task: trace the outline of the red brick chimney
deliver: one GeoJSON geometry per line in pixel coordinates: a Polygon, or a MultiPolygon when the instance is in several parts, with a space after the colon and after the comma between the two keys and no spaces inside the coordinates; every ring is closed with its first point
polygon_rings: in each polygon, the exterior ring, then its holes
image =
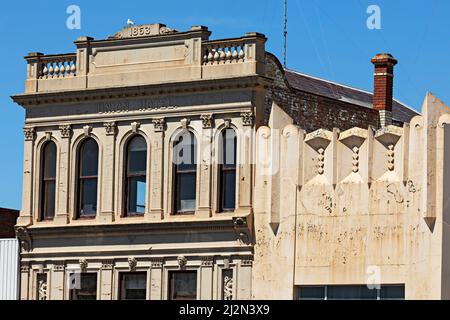
{"type": "Polygon", "coordinates": [[[392,123],[393,88],[394,68],[398,61],[390,54],[384,53],[382,54],[378,54],[370,61],[375,65],[374,78],[373,108],[380,112],[380,123],[382,127],[386,126],[392,123]]]}

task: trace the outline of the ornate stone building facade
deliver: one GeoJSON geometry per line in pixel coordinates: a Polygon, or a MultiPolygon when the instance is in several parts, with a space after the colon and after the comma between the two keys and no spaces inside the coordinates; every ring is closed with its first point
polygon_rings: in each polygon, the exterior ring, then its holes
{"type": "Polygon", "coordinates": [[[388,54],[374,57],[376,90],[374,108],[369,93],[283,69],[277,59],[265,50],[265,37],[257,32],[233,39],[209,40],[210,33],[206,27],[196,26],[184,33],[159,24],[127,27],[107,39],[97,40],[84,36],[75,41],[76,53],[58,55],[28,54],[26,92],[12,98],[26,110],[23,191],[23,202],[16,230],[22,246],[21,263],[21,299],[290,299],[302,296],[302,290],[338,285],[364,285],[367,264],[382,267],[384,288],[378,289],[378,297],[392,290],[407,298],[446,297],[448,265],[442,247],[444,233],[442,219],[443,181],[444,124],[449,111],[429,97],[426,103],[440,107],[421,116],[392,98],[393,67],[397,62],[388,54]],[[415,271],[423,276],[421,284],[411,283],[415,271]],[[434,286],[426,293],[418,292],[425,283],[434,286]],[[410,162],[409,158],[419,158],[428,153],[424,161],[410,162]],[[411,252],[412,258],[403,257],[403,252],[411,252]],[[426,175],[434,172],[427,183],[426,175]]]}

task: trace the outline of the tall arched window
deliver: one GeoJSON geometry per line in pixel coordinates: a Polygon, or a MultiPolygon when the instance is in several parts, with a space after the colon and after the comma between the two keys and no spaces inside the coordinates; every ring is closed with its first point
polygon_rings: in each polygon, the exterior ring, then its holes
{"type": "Polygon", "coordinates": [[[141,136],[136,136],[130,140],[127,146],[126,170],[125,177],[126,212],[128,216],[137,215],[141,215],[145,213],[146,203],[146,184],[147,150],[147,145],[145,139],[141,136]]]}
{"type": "Polygon", "coordinates": [[[56,150],[57,152],[56,144],[51,141],[46,143],[43,149],[42,156],[41,179],[41,220],[50,220],[54,218],[55,212],[55,202],[56,180],[56,150]]]}
{"type": "Polygon", "coordinates": [[[78,165],[78,201],[77,205],[79,218],[94,218],[97,212],[97,196],[98,174],[98,157],[99,151],[98,146],[95,140],[90,138],[83,142],[79,150],[78,165]]]}
{"type": "Polygon", "coordinates": [[[219,178],[218,176],[219,188],[219,211],[221,212],[234,211],[236,206],[236,181],[237,137],[234,129],[227,129],[222,131],[220,142],[220,156],[218,170],[219,178]]]}
{"type": "Polygon", "coordinates": [[[194,213],[196,206],[196,186],[197,164],[197,146],[196,139],[193,133],[185,130],[174,143],[174,154],[173,158],[174,164],[174,209],[175,213],[194,213]]]}

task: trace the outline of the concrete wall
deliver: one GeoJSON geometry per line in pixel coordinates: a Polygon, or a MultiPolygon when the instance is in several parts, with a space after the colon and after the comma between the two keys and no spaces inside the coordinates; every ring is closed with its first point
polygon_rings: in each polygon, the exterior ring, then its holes
{"type": "Polygon", "coordinates": [[[445,150],[443,123],[448,123],[450,109],[432,95],[427,95],[423,108],[423,114],[402,128],[391,126],[379,130],[354,128],[343,132],[320,130],[307,134],[298,127],[290,125],[281,130],[260,127],[257,133],[258,156],[269,151],[270,156],[256,165],[255,231],[256,237],[252,297],[258,299],[290,299],[294,297],[294,285],[368,284],[378,272],[380,284],[406,284],[406,299],[433,299],[448,298],[448,249],[445,243],[449,229],[442,224],[447,214],[441,205],[448,203],[448,192],[443,186],[449,171],[443,168],[445,150]]]}

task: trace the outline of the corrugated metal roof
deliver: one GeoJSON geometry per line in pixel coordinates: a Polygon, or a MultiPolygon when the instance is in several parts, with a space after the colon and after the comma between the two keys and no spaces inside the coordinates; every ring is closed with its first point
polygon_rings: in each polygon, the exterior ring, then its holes
{"type": "Polygon", "coordinates": [[[18,287],[19,265],[19,245],[17,239],[0,239],[0,300],[18,300],[18,287]]]}
{"type": "MultiPolygon", "coordinates": [[[[333,82],[315,77],[291,70],[285,69],[286,78],[290,86],[298,90],[317,95],[326,97],[364,107],[372,108],[372,101],[373,97],[372,93],[333,82]]],[[[418,115],[418,113],[406,105],[394,99],[393,104],[393,119],[400,122],[409,123],[412,117],[418,115]]]]}

